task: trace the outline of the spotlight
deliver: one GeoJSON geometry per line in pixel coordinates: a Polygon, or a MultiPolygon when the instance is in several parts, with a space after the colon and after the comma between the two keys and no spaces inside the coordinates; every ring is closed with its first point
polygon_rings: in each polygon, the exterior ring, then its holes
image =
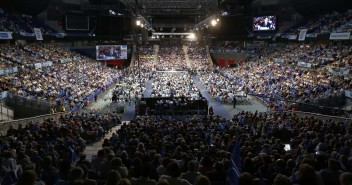
{"type": "Polygon", "coordinates": [[[194,33],[190,33],[188,37],[188,38],[193,40],[193,39],[197,38],[196,37],[194,33]]]}
{"type": "Polygon", "coordinates": [[[216,26],[217,24],[217,22],[214,18],[211,22],[212,27],[213,26],[216,26]]]}
{"type": "Polygon", "coordinates": [[[218,22],[221,20],[218,18],[215,20],[218,22]]]}
{"type": "Polygon", "coordinates": [[[141,25],[141,21],[139,20],[137,20],[136,23],[137,26],[140,26],[141,25]]]}
{"type": "Polygon", "coordinates": [[[144,25],[144,24],[140,24],[140,25],[143,29],[144,25]]]}

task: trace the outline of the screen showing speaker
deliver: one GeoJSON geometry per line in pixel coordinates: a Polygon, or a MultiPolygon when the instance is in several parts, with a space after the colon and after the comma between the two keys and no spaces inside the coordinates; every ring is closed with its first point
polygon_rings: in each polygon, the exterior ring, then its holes
{"type": "Polygon", "coordinates": [[[267,16],[259,16],[253,17],[253,31],[275,31],[277,27],[277,19],[275,15],[271,15],[267,16]]]}
{"type": "Polygon", "coordinates": [[[110,60],[123,59],[127,59],[127,45],[97,45],[96,48],[96,59],[99,60],[110,60]]]}

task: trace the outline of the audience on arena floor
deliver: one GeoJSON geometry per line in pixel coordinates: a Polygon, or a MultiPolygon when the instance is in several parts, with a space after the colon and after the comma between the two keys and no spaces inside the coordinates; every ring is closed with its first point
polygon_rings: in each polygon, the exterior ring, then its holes
{"type": "Polygon", "coordinates": [[[191,76],[188,72],[173,72],[169,73],[165,72],[158,72],[153,75],[153,80],[151,97],[191,97],[194,99],[199,99],[199,95],[200,91],[199,90],[196,86],[191,76]]]}

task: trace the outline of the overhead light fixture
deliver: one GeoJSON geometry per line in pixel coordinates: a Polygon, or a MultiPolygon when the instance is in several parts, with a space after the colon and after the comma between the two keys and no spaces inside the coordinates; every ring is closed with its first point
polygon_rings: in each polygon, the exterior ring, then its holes
{"type": "Polygon", "coordinates": [[[140,25],[143,29],[144,25],[144,24],[140,24],[140,25]]]}
{"type": "Polygon", "coordinates": [[[214,18],[211,22],[212,27],[213,26],[216,26],[217,24],[217,22],[214,18]]]}
{"type": "Polygon", "coordinates": [[[137,26],[140,26],[141,25],[141,21],[139,20],[137,20],[136,23],[137,26]]]}
{"type": "Polygon", "coordinates": [[[218,22],[221,20],[218,18],[215,20],[218,22]]]}
{"type": "Polygon", "coordinates": [[[188,37],[188,38],[192,40],[196,39],[196,35],[194,33],[190,33],[188,37]]]}

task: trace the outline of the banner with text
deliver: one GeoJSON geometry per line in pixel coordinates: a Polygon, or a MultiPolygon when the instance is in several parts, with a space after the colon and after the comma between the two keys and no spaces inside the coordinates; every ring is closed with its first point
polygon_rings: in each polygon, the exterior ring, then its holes
{"type": "Polygon", "coordinates": [[[350,38],[350,32],[344,32],[342,33],[331,33],[330,36],[330,40],[349,40],[350,38]]]}
{"type": "Polygon", "coordinates": [[[299,34],[298,41],[304,41],[306,37],[307,31],[307,29],[301,29],[299,34]]]}
{"type": "Polygon", "coordinates": [[[309,38],[315,38],[319,35],[315,34],[306,34],[306,36],[304,37],[309,38]]]}
{"type": "Polygon", "coordinates": [[[18,72],[18,68],[16,67],[12,68],[4,69],[0,69],[0,76],[13,73],[17,73],[18,72]]]}
{"type": "Polygon", "coordinates": [[[36,40],[43,40],[43,38],[42,33],[40,28],[34,28],[34,32],[35,34],[36,40]]]}
{"type": "Polygon", "coordinates": [[[336,75],[347,75],[351,73],[351,70],[343,68],[335,68],[329,67],[329,72],[336,75]]]}
{"type": "Polygon", "coordinates": [[[38,63],[34,64],[35,69],[37,69],[45,67],[51,66],[54,64],[50,61],[46,61],[48,62],[38,63]]]}
{"type": "Polygon", "coordinates": [[[286,61],[284,59],[280,58],[273,58],[274,61],[278,63],[284,63],[286,61]]]}
{"type": "Polygon", "coordinates": [[[288,38],[290,40],[297,40],[297,35],[289,35],[288,38]]]}
{"type": "Polygon", "coordinates": [[[345,90],[345,97],[351,98],[352,100],[352,90],[345,90]]]}
{"type": "Polygon", "coordinates": [[[310,63],[302,62],[298,62],[297,64],[298,66],[308,68],[312,68],[312,64],[310,63]]]}
{"type": "Polygon", "coordinates": [[[12,35],[11,32],[0,32],[0,39],[12,39],[12,35]]]}
{"type": "Polygon", "coordinates": [[[8,94],[8,92],[6,91],[2,92],[0,94],[0,100],[6,99],[8,94]]]}

